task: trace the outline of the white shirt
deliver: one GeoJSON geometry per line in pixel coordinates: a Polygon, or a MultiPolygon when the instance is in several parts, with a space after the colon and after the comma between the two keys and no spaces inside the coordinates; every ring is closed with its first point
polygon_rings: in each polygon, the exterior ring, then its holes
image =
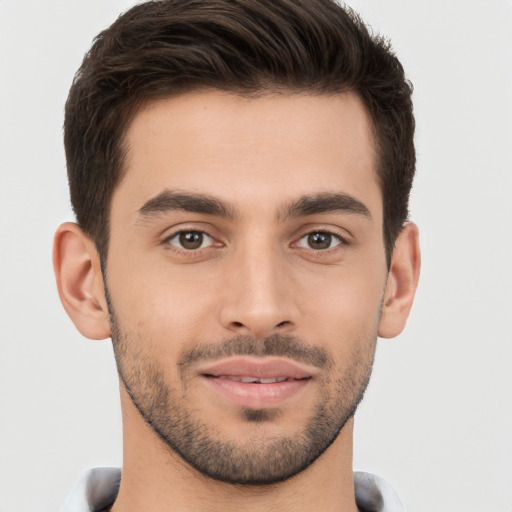
{"type": "MultiPolygon", "coordinates": [[[[93,469],[84,474],[75,485],[60,512],[100,512],[111,506],[114,502],[118,492],[122,471],[118,468],[107,468],[93,469]]],[[[354,472],[354,478],[356,502],[361,512],[405,512],[393,488],[383,479],[373,474],[362,472],[354,472]]]]}

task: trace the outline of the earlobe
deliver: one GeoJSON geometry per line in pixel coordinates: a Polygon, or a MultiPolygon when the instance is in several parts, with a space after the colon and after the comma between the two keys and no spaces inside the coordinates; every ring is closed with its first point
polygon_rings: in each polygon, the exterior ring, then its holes
{"type": "Polygon", "coordinates": [[[396,241],[393,253],[384,296],[382,312],[379,328],[379,337],[390,338],[397,336],[404,328],[411,309],[418,282],[421,262],[418,227],[413,223],[408,221],[403,227],[396,241]]]}
{"type": "Polygon", "coordinates": [[[94,243],[75,223],[65,223],[58,228],[54,239],[53,262],[59,295],[64,308],[79,331],[89,339],[102,339],[110,337],[109,315],[105,297],[99,257],[94,243]]]}

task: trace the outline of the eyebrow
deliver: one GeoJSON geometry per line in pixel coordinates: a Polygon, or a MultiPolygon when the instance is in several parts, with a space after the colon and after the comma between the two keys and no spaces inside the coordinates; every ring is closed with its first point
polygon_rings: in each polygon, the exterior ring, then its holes
{"type": "Polygon", "coordinates": [[[188,193],[169,190],[165,190],[149,200],[140,208],[138,212],[141,218],[151,217],[175,211],[181,211],[230,218],[234,218],[234,208],[227,203],[205,194],[188,193]]]}
{"type": "Polygon", "coordinates": [[[360,215],[370,220],[372,219],[369,209],[360,201],[349,194],[341,193],[322,193],[317,195],[304,196],[288,205],[284,212],[279,217],[284,219],[292,217],[298,217],[333,212],[342,212],[360,215]]]}
{"type": "MultiPolygon", "coordinates": [[[[148,218],[176,211],[181,211],[215,216],[231,219],[235,217],[235,208],[228,203],[206,194],[191,193],[174,191],[167,189],[147,201],[138,211],[141,218],[148,218]]],[[[360,201],[348,194],[342,193],[322,193],[314,195],[303,196],[289,204],[278,216],[279,220],[332,212],[342,212],[360,215],[367,218],[372,219],[369,209],[360,201]]]]}

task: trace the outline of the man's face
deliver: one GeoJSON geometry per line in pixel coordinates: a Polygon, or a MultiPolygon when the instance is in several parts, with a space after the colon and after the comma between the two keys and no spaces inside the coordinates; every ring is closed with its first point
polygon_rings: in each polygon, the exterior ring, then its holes
{"type": "Polygon", "coordinates": [[[267,95],[253,100],[212,91],[184,95],[152,103],[137,115],[127,133],[126,173],[112,198],[109,253],[106,264],[106,281],[112,316],[112,336],[121,379],[135,406],[160,438],[197,469],[214,478],[231,482],[256,483],[279,481],[305,469],[328,448],[353,413],[367,385],[373,359],[387,272],[382,234],[382,198],[376,174],[370,125],[361,102],[354,96],[267,95]]]}

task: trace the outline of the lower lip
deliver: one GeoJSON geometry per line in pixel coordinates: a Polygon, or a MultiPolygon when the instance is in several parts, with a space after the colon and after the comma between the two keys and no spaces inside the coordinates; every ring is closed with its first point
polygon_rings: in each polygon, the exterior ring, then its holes
{"type": "Polygon", "coordinates": [[[209,377],[204,376],[203,378],[209,386],[235,404],[239,406],[256,409],[260,409],[276,407],[301,393],[310,383],[310,379],[294,380],[264,384],[260,383],[245,383],[223,378],[209,377]]]}

